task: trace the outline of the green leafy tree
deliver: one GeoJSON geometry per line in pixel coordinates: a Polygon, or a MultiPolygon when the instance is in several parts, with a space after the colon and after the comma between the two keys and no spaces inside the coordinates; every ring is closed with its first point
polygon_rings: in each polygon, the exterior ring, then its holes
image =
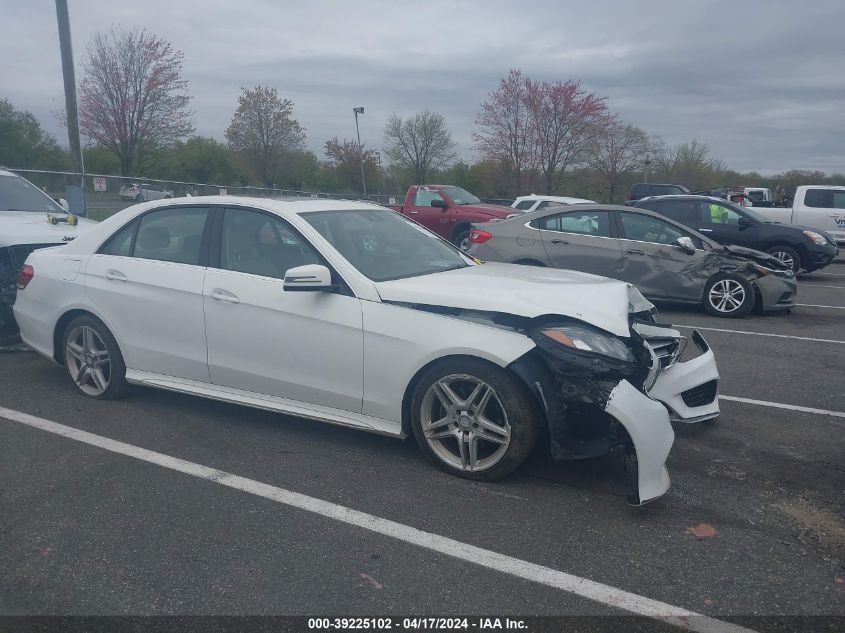
{"type": "Polygon", "coordinates": [[[69,159],[66,152],[59,146],[53,136],[45,132],[38,121],[31,113],[17,109],[7,100],[0,100],[0,165],[19,168],[64,170],[69,168],[69,159]]]}

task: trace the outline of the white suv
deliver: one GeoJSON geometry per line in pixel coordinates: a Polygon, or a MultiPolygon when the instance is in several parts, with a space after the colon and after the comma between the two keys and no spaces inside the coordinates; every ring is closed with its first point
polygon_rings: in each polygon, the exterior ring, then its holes
{"type": "Polygon", "coordinates": [[[550,206],[563,205],[586,204],[595,204],[595,201],[586,199],[558,196],[530,194],[532,195],[517,197],[510,207],[526,212],[542,209],[550,206]]]}
{"type": "Polygon", "coordinates": [[[95,226],[96,222],[71,215],[64,207],[64,202],[58,203],[29,181],[9,171],[0,170],[0,347],[8,339],[16,339],[17,329],[12,314],[12,308],[16,295],[15,279],[21,267],[30,253],[37,248],[60,245],[69,242],[95,226]]]}

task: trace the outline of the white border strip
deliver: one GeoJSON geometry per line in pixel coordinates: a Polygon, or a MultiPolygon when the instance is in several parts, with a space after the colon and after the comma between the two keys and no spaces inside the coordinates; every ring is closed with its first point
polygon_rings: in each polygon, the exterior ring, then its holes
{"type": "Polygon", "coordinates": [[[364,529],[470,563],[577,595],[614,608],[665,622],[687,630],[703,633],[754,633],[749,629],[557,570],[481,548],[330,502],[312,497],[97,435],[24,413],[0,407],[0,417],[109,451],[163,467],[364,529]]]}
{"type": "Polygon", "coordinates": [[[719,400],[731,401],[782,409],[791,410],[822,415],[845,418],[845,412],[841,412],[821,409],[766,401],[752,399],[725,395],[719,395],[719,400]]]}
{"type": "Polygon", "coordinates": [[[792,339],[807,341],[828,343],[835,344],[845,344],[845,341],[797,336],[771,333],[760,332],[740,331],[736,330],[677,324],[672,324],[672,327],[708,331],[737,334],[762,336],[792,339]]]}
{"type": "Polygon", "coordinates": [[[793,305],[796,307],[826,308],[829,309],[836,309],[845,310],[845,306],[833,306],[827,305],[807,304],[803,304],[797,303],[793,305]]]}

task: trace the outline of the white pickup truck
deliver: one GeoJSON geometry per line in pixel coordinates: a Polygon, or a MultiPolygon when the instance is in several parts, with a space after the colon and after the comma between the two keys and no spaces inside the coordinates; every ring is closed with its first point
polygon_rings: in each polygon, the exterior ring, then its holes
{"type": "Polygon", "coordinates": [[[797,187],[792,207],[782,208],[754,207],[755,212],[774,221],[805,226],[821,230],[829,234],[836,242],[839,247],[845,247],[845,186],[810,185],[797,187]]]}

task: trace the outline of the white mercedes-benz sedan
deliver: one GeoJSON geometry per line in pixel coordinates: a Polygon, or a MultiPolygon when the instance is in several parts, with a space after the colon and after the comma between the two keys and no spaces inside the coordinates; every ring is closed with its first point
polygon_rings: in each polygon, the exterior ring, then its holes
{"type": "Polygon", "coordinates": [[[580,459],[615,452],[633,475],[630,502],[640,504],[662,495],[670,485],[665,463],[674,438],[670,419],[693,421],[718,416],[717,372],[712,352],[699,334],[692,336],[700,351],[693,360],[680,361],[687,340],[677,331],[654,322],[654,308],[629,284],[584,273],[478,262],[412,221],[392,211],[370,203],[335,200],[276,200],[224,197],[203,197],[150,202],[125,209],[69,244],[32,253],[19,273],[14,311],[25,343],[65,368],[81,394],[102,400],[123,396],[131,384],[167,389],[395,436],[413,435],[424,453],[445,471],[468,478],[490,480],[504,477],[522,463],[542,436],[556,459],[580,459]]]}

